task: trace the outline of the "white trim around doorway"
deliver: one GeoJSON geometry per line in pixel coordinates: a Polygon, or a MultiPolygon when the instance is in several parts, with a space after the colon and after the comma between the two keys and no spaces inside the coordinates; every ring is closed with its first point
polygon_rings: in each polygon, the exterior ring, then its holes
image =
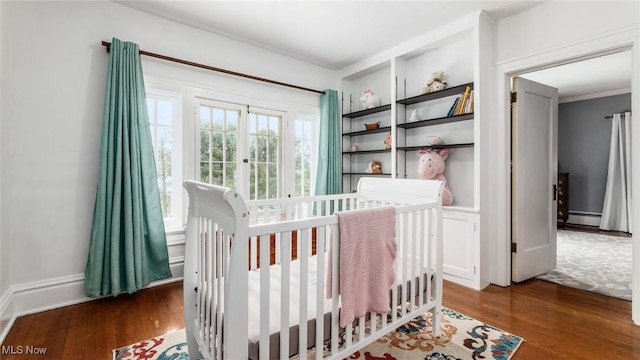
{"type": "MultiPolygon", "coordinates": [[[[492,251],[491,272],[491,283],[508,287],[511,283],[511,254],[510,249],[511,231],[510,134],[511,134],[509,96],[510,88],[510,78],[524,73],[595,57],[626,50],[631,50],[633,61],[631,94],[640,94],[640,26],[635,26],[568,44],[532,55],[496,64],[496,77],[497,97],[496,122],[492,124],[492,141],[487,141],[488,153],[494,155],[495,170],[493,180],[486,185],[495,200],[491,205],[490,247],[492,251]]],[[[632,318],[634,323],[640,326],[640,290],[640,275],[640,244],[636,241],[640,236],[634,235],[633,248],[632,287],[633,291],[632,302],[632,318]]],[[[640,194],[640,156],[632,158],[632,191],[636,194],[640,194]]],[[[640,154],[640,126],[633,126],[631,135],[632,153],[640,154]]],[[[633,219],[636,224],[640,224],[640,197],[635,195],[632,206],[634,210],[633,219]]],[[[632,96],[632,113],[640,108],[640,96],[632,96]]]]}

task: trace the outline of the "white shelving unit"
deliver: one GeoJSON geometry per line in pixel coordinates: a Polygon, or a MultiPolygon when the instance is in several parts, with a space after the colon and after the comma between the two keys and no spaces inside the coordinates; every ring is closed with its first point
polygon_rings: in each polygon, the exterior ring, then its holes
{"type": "Polygon", "coordinates": [[[449,151],[445,173],[454,198],[453,206],[445,207],[443,217],[444,253],[444,270],[446,279],[477,289],[488,286],[489,268],[487,252],[489,242],[481,236],[482,224],[487,221],[481,217],[480,169],[480,158],[484,105],[492,77],[491,57],[491,22],[484,13],[479,12],[417,39],[412,39],[345,70],[342,77],[343,137],[343,188],[345,192],[354,191],[359,177],[372,175],[364,172],[370,161],[381,161],[384,174],[376,175],[403,178],[418,178],[417,169],[419,150],[427,147],[426,136],[435,135],[443,139],[449,151]],[[450,117],[446,114],[456,98],[468,86],[474,90],[474,113],[450,117]],[[436,93],[421,94],[421,88],[428,80],[431,72],[444,71],[448,87],[436,93]],[[360,94],[367,89],[371,89],[381,96],[381,107],[363,110],[359,102],[360,94]],[[364,123],[379,122],[381,130],[365,131],[364,123]],[[385,150],[384,139],[389,131],[393,140],[391,150],[385,150]],[[419,121],[409,121],[409,114],[417,109],[419,121]],[[350,152],[350,145],[358,145],[358,152],[350,152]]]}

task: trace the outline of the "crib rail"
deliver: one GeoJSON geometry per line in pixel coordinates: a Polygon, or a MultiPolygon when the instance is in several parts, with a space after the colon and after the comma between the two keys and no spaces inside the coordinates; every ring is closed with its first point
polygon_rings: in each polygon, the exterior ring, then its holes
{"type": "MultiPolygon", "coordinates": [[[[328,216],[316,219],[289,220],[278,223],[254,225],[249,228],[249,236],[257,238],[260,249],[268,249],[273,235],[280,239],[278,243],[282,257],[279,267],[262,266],[249,274],[259,277],[260,285],[259,298],[250,318],[259,317],[260,332],[249,340],[258,344],[249,354],[250,359],[286,359],[297,352],[299,359],[344,359],[356,349],[367,345],[430,308],[437,309],[433,326],[435,332],[439,327],[439,307],[434,306],[441,302],[441,288],[435,285],[442,282],[440,275],[441,259],[433,250],[439,248],[436,224],[439,206],[409,205],[396,207],[396,232],[399,242],[395,267],[396,281],[391,291],[391,303],[396,305],[390,314],[372,314],[357,319],[342,331],[339,326],[340,298],[335,295],[326,301],[323,281],[326,276],[326,265],[329,247],[338,248],[338,221],[336,216],[328,216]],[[292,262],[291,251],[293,234],[297,233],[302,254],[309,249],[312,240],[311,229],[316,229],[317,252],[315,258],[308,254],[298,257],[297,262],[292,262]],[[308,347],[322,350],[328,338],[329,343],[327,353],[321,351],[307,352],[308,347]],[[297,338],[298,348],[292,348],[290,344],[291,337],[297,338]],[[317,274],[317,282],[309,281],[308,273],[317,274]],[[296,331],[289,331],[292,324],[300,324],[296,331]],[[297,298],[299,303],[283,300],[297,298]],[[273,288],[279,289],[280,294],[274,294],[273,288]],[[273,270],[278,272],[278,276],[274,277],[273,270]]],[[[338,251],[333,251],[332,274],[338,274],[338,251]]],[[[328,280],[334,294],[338,294],[338,279],[337,275],[328,280]]],[[[360,202],[363,207],[382,206],[385,202],[360,202]]],[[[264,250],[260,257],[269,255],[264,250]]]]}
{"type": "Polygon", "coordinates": [[[185,295],[185,321],[190,358],[195,359],[199,348],[205,359],[286,359],[297,353],[300,359],[342,359],[430,308],[434,314],[433,333],[439,331],[439,314],[442,297],[442,230],[440,204],[432,201],[428,204],[411,204],[412,197],[405,195],[393,200],[381,199],[375,195],[375,187],[360,194],[345,194],[314,197],[245,202],[235,191],[194,182],[184,182],[190,198],[185,253],[184,291],[185,295]],[[396,211],[396,235],[398,250],[394,269],[396,278],[390,294],[392,310],[389,314],[369,314],[340,329],[339,324],[340,299],[338,295],[338,251],[332,251],[332,278],[327,280],[333,296],[327,300],[325,293],[326,265],[330,248],[339,249],[339,232],[336,211],[375,207],[394,204],[396,211]],[[306,349],[314,347],[320,351],[308,353],[306,349]],[[321,351],[328,340],[327,352],[321,351]]]}

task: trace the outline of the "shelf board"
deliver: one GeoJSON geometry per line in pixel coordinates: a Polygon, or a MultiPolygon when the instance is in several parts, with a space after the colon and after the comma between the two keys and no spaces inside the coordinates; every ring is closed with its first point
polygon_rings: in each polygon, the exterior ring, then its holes
{"type": "Polygon", "coordinates": [[[371,150],[351,151],[343,151],[342,154],[345,155],[364,154],[384,153],[390,153],[390,150],[380,149],[378,150],[371,150]]]}
{"type": "Polygon", "coordinates": [[[408,98],[397,100],[397,103],[405,105],[409,105],[436,99],[449,96],[455,95],[459,95],[464,92],[467,86],[473,87],[473,82],[464,84],[448,88],[438,91],[420,95],[408,98]]]}
{"type": "Polygon", "coordinates": [[[397,124],[398,127],[407,129],[434,125],[455,122],[459,121],[472,120],[475,114],[471,113],[470,114],[466,114],[444,117],[423,120],[412,122],[407,123],[397,124]]]}
{"type": "Polygon", "coordinates": [[[448,144],[442,145],[426,146],[428,145],[420,146],[398,147],[397,148],[398,150],[411,151],[415,151],[423,149],[434,149],[439,150],[437,149],[459,148],[464,148],[473,147],[475,143],[462,143],[460,144],[448,144]]]}
{"type": "Polygon", "coordinates": [[[381,112],[390,110],[391,108],[391,104],[386,104],[388,105],[384,105],[373,108],[358,111],[345,114],[342,115],[342,117],[349,118],[355,118],[364,116],[381,112]]]}
{"type": "Polygon", "coordinates": [[[357,172],[345,172],[341,174],[344,175],[348,175],[367,176],[389,176],[392,174],[388,173],[379,173],[373,174],[375,173],[357,172]]]}
{"type": "Polygon", "coordinates": [[[352,132],[344,133],[341,135],[346,136],[356,136],[369,134],[385,132],[391,131],[391,126],[386,126],[388,127],[381,127],[377,129],[371,130],[365,130],[352,132]]]}

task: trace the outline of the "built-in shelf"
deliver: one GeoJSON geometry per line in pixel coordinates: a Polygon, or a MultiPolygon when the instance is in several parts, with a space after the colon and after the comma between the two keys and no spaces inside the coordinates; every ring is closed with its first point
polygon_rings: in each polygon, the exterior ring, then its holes
{"type": "Polygon", "coordinates": [[[474,114],[473,113],[467,114],[436,118],[423,120],[412,122],[397,124],[398,127],[407,129],[434,125],[455,122],[460,121],[471,120],[474,118],[474,114]]]}
{"type": "Polygon", "coordinates": [[[442,90],[420,95],[408,98],[397,100],[397,103],[405,105],[409,105],[432,100],[449,96],[458,95],[465,91],[467,86],[473,88],[474,82],[468,83],[452,87],[442,90]]]}
{"type": "Polygon", "coordinates": [[[426,146],[428,145],[420,146],[397,147],[398,150],[409,151],[415,151],[423,149],[434,149],[439,150],[437,149],[459,148],[463,148],[474,147],[474,143],[463,143],[459,144],[452,144],[436,145],[426,146]]]}
{"type": "Polygon", "coordinates": [[[342,117],[349,118],[355,118],[364,116],[381,112],[387,111],[391,109],[391,104],[386,104],[388,105],[384,105],[368,109],[358,111],[345,114],[342,115],[342,117]]]}
{"type": "Polygon", "coordinates": [[[391,126],[386,126],[388,127],[381,127],[377,129],[371,130],[364,130],[352,132],[343,133],[342,135],[345,136],[356,136],[370,134],[376,133],[387,132],[391,131],[391,126]]]}
{"type": "Polygon", "coordinates": [[[360,154],[364,154],[383,153],[390,153],[390,150],[383,149],[380,149],[376,150],[369,150],[349,151],[343,151],[342,153],[343,155],[360,154]]]}

